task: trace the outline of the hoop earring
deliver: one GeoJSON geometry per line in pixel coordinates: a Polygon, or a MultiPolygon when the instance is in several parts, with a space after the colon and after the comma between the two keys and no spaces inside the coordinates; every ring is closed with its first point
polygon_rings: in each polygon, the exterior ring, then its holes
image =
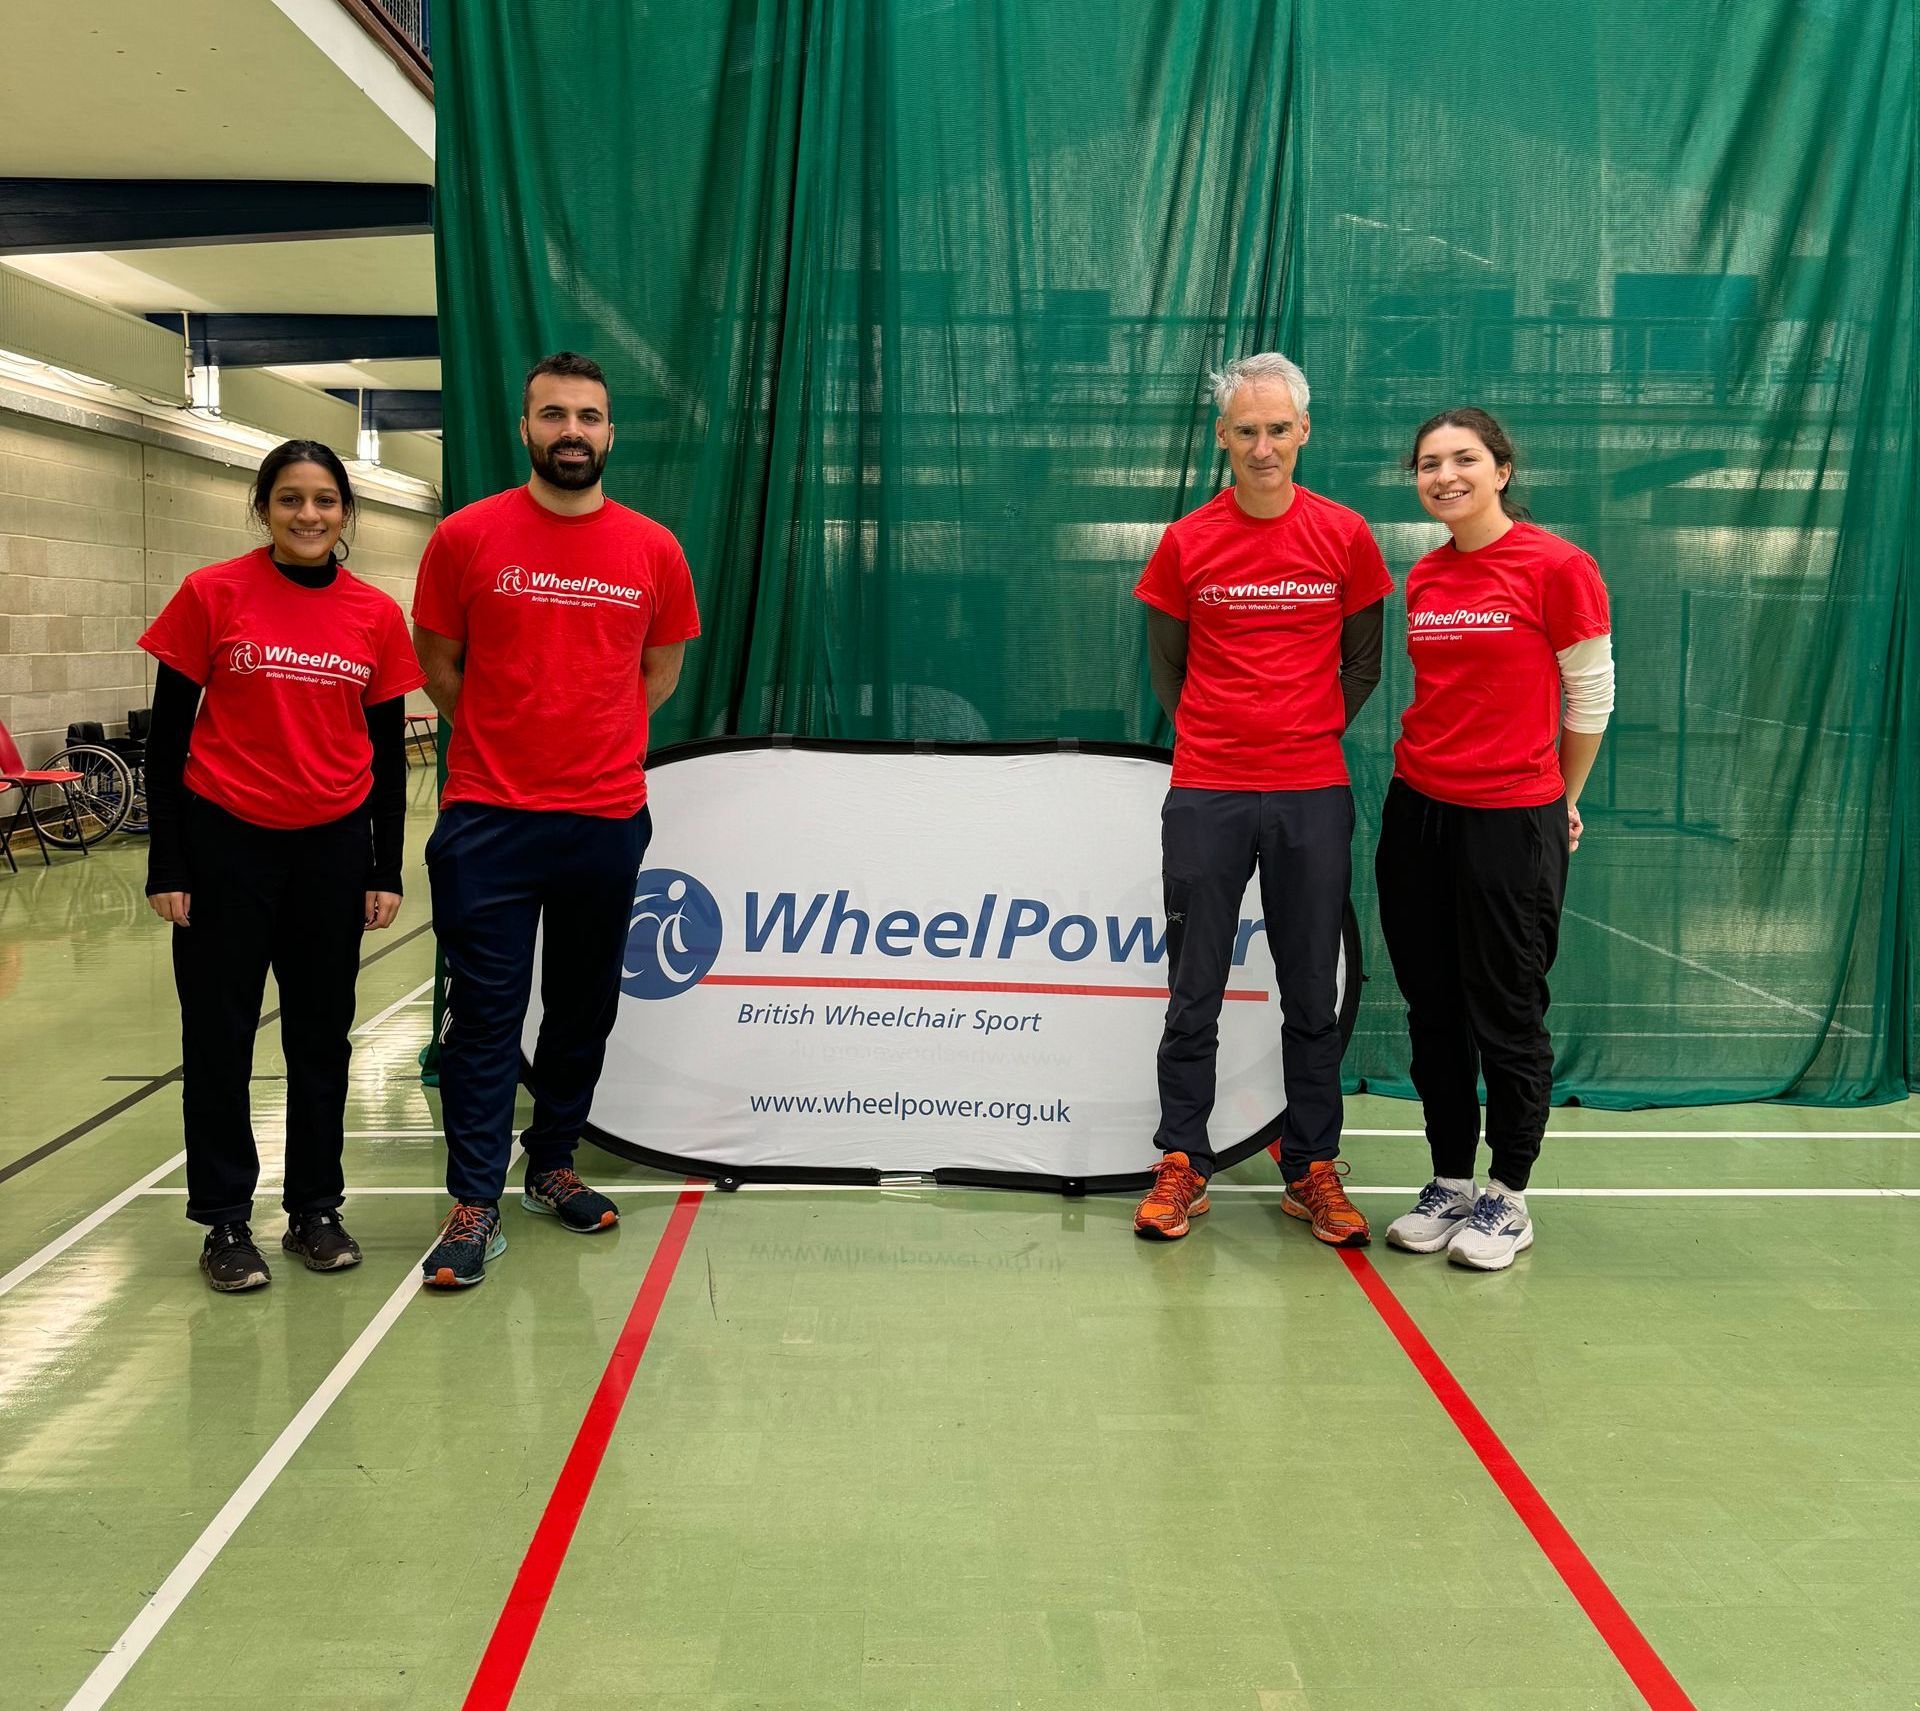
{"type": "Polygon", "coordinates": [[[351,543],[343,535],[336,543],[334,554],[337,562],[344,563],[349,559],[351,543]]]}

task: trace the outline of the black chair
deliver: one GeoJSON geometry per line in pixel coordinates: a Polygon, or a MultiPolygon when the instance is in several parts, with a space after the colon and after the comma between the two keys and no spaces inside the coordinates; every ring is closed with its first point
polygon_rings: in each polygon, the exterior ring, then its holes
{"type": "Polygon", "coordinates": [[[131,767],[138,767],[144,762],[146,741],[151,729],[151,708],[129,710],[127,717],[128,733],[123,737],[108,736],[102,723],[95,721],[71,721],[66,729],[67,746],[84,745],[103,747],[120,756],[131,767]]]}
{"type": "Polygon", "coordinates": [[[146,740],[151,728],[151,709],[136,709],[128,712],[128,736],[107,736],[99,721],[74,721],[66,727],[67,746],[59,758],[85,773],[88,783],[82,786],[106,830],[145,833],[148,829],[144,769],[146,740]],[[101,766],[85,759],[89,750],[117,757],[120,769],[100,756],[101,766]]]}

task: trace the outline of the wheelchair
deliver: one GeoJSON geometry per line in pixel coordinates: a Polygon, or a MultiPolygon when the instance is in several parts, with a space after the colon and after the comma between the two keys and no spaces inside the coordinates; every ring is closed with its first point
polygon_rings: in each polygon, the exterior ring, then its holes
{"type": "Polygon", "coordinates": [[[55,823],[42,822],[41,829],[48,842],[63,848],[87,847],[119,831],[144,834],[148,828],[144,772],[146,739],[151,723],[151,709],[129,710],[127,737],[108,737],[98,721],[75,721],[66,730],[67,746],[46,760],[45,767],[70,770],[82,775],[71,790],[80,810],[55,823]]]}

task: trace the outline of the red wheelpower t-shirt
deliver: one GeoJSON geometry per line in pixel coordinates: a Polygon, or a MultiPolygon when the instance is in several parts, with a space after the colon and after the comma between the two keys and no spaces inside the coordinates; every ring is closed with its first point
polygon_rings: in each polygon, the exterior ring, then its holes
{"type": "Polygon", "coordinates": [[[443,520],[430,540],[419,571],[412,616],[419,627],[466,644],[464,679],[454,722],[443,803],[474,802],[532,811],[565,811],[605,818],[628,818],[644,806],[648,716],[640,667],[642,650],[689,640],[700,632],[690,572],[678,542],[664,526],[609,499],[596,512],[573,518],[547,511],[522,486],[474,503],[443,520]]]}
{"type": "Polygon", "coordinates": [[[1297,485],[1293,502],[1284,515],[1266,520],[1246,514],[1231,487],[1168,528],[1134,590],[1136,597],[1188,624],[1187,672],[1178,706],[1172,785],[1176,788],[1261,791],[1323,788],[1349,782],[1341,744],[1345,708],[1339,680],[1343,620],[1392,592],[1392,578],[1360,514],[1297,485]]]}
{"type": "Polygon", "coordinates": [[[1609,597],[1594,559],[1572,543],[1523,520],[1489,546],[1463,553],[1449,542],[1419,559],[1407,576],[1408,644],[1414,675],[1414,699],[1403,715],[1394,772],[1413,788],[1442,802],[1471,807],[1534,807],[1551,803],[1565,792],[1558,759],[1562,689],[1557,653],[1577,643],[1610,633],[1609,597]]]}
{"type": "Polygon", "coordinates": [[[277,571],[264,547],[238,558],[193,571],[138,641],[143,649],[203,687],[203,700],[191,733],[184,781],[189,790],[243,820],[270,829],[295,829],[338,820],[365,802],[372,787],[372,749],[363,709],[418,689],[424,682],[398,603],[341,567],[327,588],[305,589],[277,571]]]}

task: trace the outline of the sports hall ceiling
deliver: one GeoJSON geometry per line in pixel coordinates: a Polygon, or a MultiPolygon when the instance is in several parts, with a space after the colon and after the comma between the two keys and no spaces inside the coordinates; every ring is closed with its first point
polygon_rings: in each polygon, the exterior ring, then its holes
{"type": "MultiPolygon", "coordinates": [[[[9,9],[7,51],[0,58],[0,178],[213,179],[428,184],[434,176],[433,104],[339,0],[93,0],[65,4],[36,2],[9,9]]],[[[8,256],[6,264],[124,310],[431,316],[435,311],[433,244],[428,234],[235,243],[8,256]]],[[[437,361],[342,362],[275,370],[322,386],[433,389],[440,385],[437,361]]]]}

